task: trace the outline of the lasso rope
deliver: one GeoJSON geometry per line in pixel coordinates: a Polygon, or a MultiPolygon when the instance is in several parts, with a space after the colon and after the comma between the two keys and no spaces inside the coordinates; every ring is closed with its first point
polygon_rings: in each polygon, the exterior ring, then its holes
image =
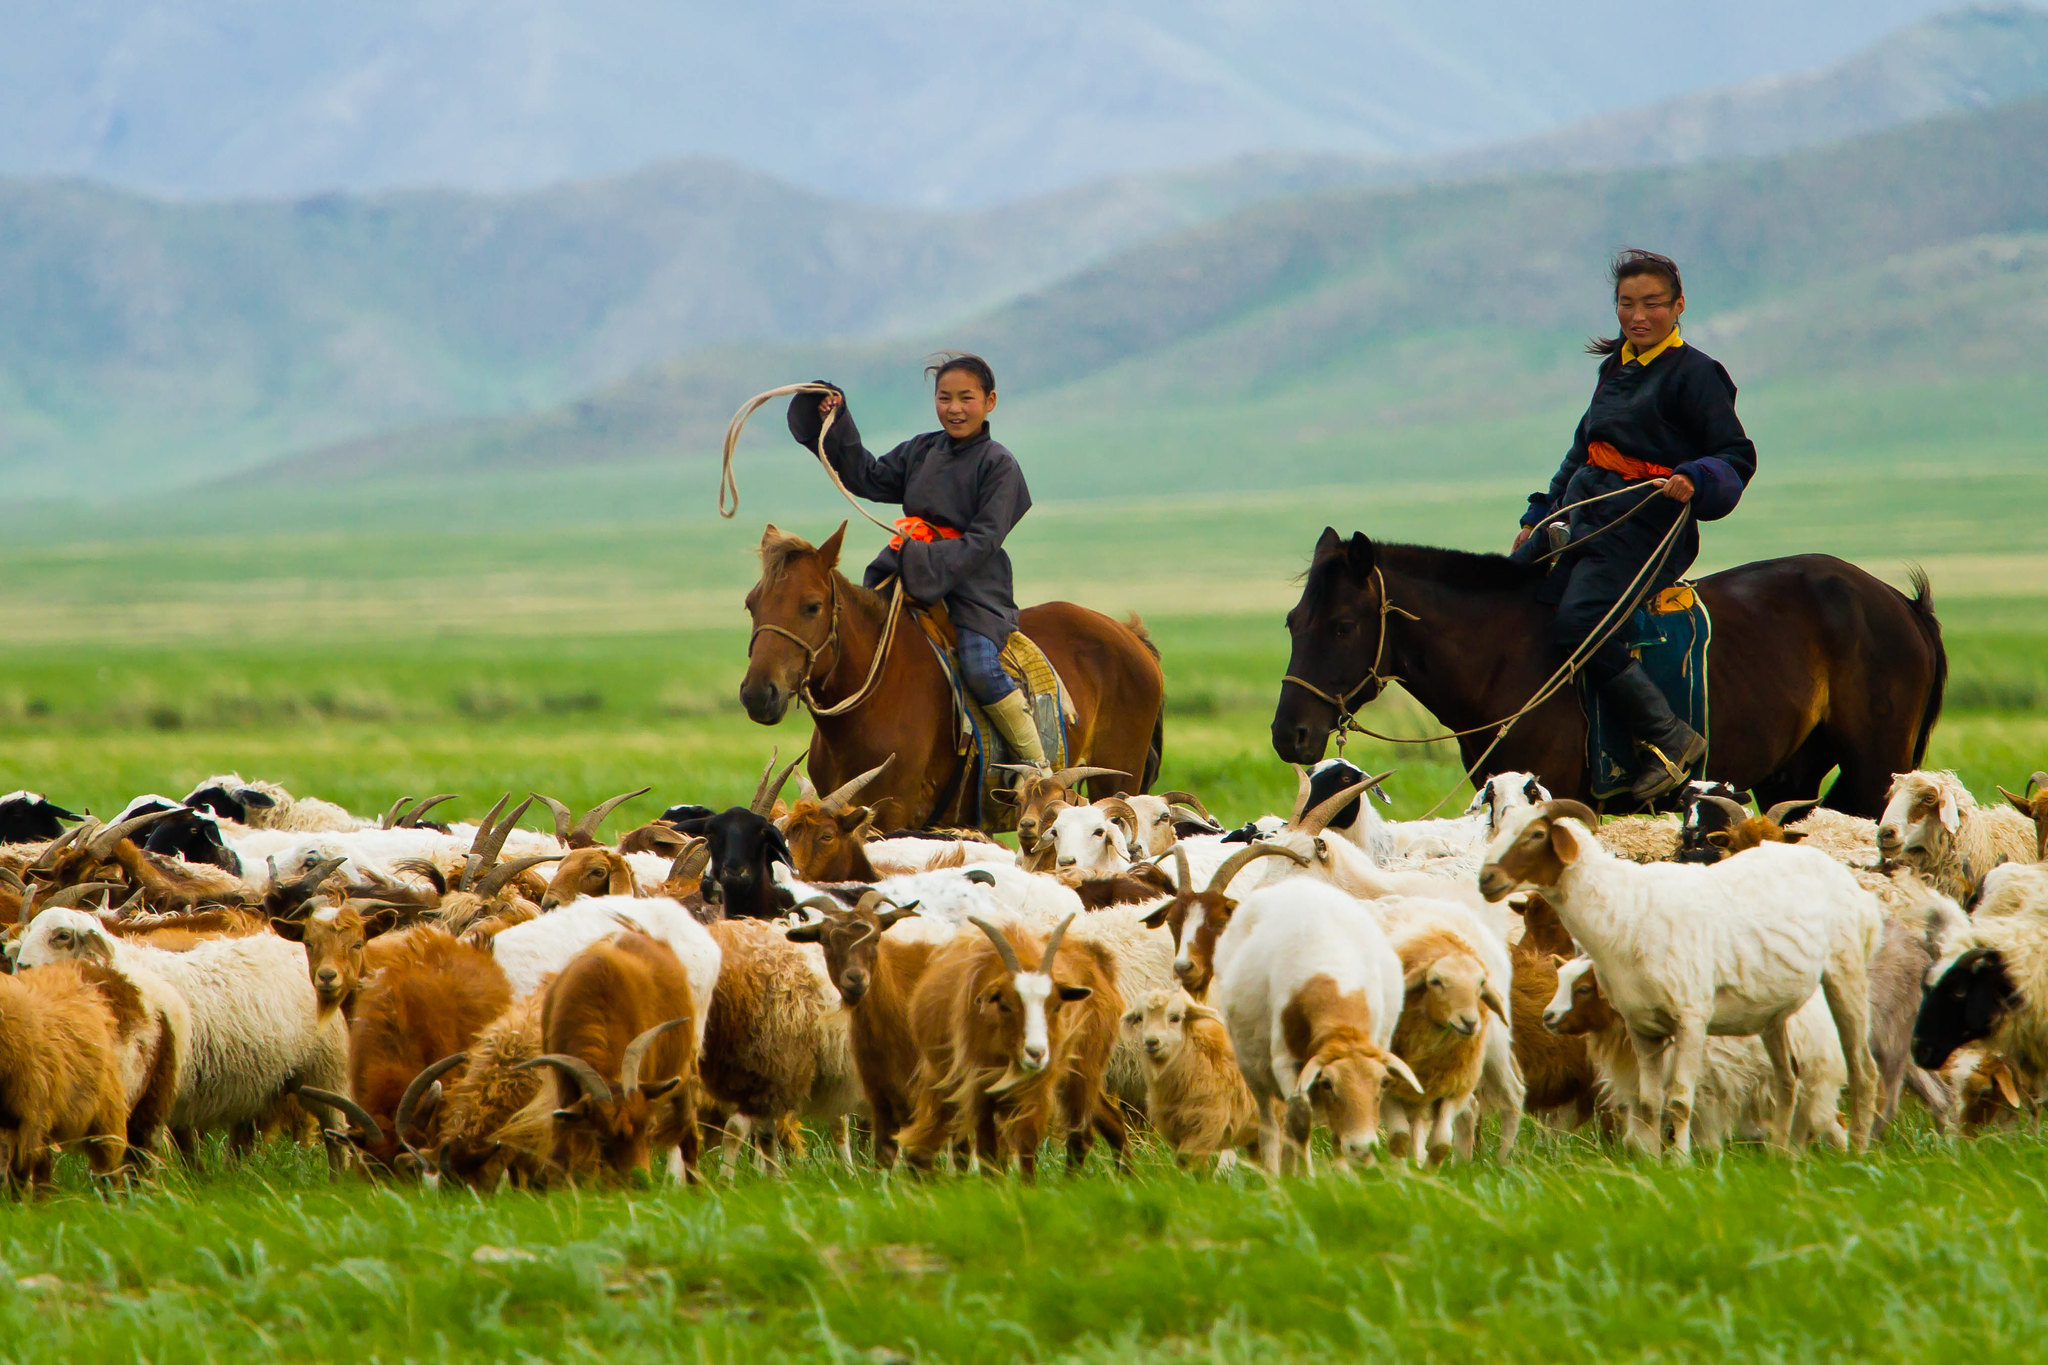
{"type": "MultiPolygon", "coordinates": [[[[741,406],[730,421],[724,442],[719,497],[719,511],[722,518],[733,519],[739,508],[739,494],[734,470],[733,457],[740,434],[749,418],[763,405],[777,398],[802,393],[829,394],[838,392],[830,386],[816,383],[796,383],[777,387],[757,395],[741,406]]],[[[866,510],[846,487],[825,453],[824,441],[841,408],[835,408],[822,422],[814,454],[835,487],[857,512],[893,538],[898,533],[895,527],[878,519],[866,510]]]]}

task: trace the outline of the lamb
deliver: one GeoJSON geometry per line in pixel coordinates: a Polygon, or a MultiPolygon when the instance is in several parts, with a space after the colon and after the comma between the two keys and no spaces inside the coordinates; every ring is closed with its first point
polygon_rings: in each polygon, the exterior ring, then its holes
{"type": "Polygon", "coordinates": [[[93,1173],[111,1175],[125,1156],[130,1106],[117,1058],[117,1027],[113,1009],[93,979],[96,970],[93,964],[63,962],[17,976],[0,976],[0,1171],[14,1188],[24,1190],[51,1183],[57,1145],[84,1142],[93,1173]]]}
{"type": "Polygon", "coordinates": [[[190,1014],[190,1041],[169,1120],[172,1129],[186,1135],[217,1129],[234,1129],[238,1145],[253,1140],[253,1127],[289,1092],[307,1085],[338,1093],[347,1087],[348,1045],[345,1021],[338,1012],[321,1012],[300,946],[270,935],[212,940],[179,954],[116,939],[94,917],[74,910],[49,910],[39,914],[21,939],[17,962],[29,968],[59,961],[99,961],[132,980],[155,976],[183,997],[190,1014]]]}
{"type": "Polygon", "coordinates": [[[1404,995],[1401,962],[1375,918],[1350,897],[1333,887],[1305,879],[1293,879],[1253,892],[1238,905],[1216,945],[1212,995],[1227,1025],[1242,1074],[1259,1112],[1261,1154],[1269,1173],[1277,1175],[1290,1160],[1312,1173],[1309,1139],[1317,1119],[1333,1130],[1342,1162],[1370,1160],[1377,1146],[1381,1091],[1390,1072],[1420,1091],[1424,1088],[1403,1061],[1390,1050],[1404,995]],[[1282,1144],[1279,1117],[1284,1108],[1287,1142],[1282,1144]]]}
{"type": "Polygon", "coordinates": [[[1937,889],[1965,903],[1972,899],[1973,883],[2003,861],[2029,863],[2037,860],[2039,837],[2031,820],[2010,807],[1981,807],[1953,772],[1916,771],[1895,776],[1877,830],[1877,849],[1887,862],[1896,862],[1917,872],[1937,889]]]}
{"type": "Polygon", "coordinates": [[[1389,937],[1403,965],[1405,999],[1391,1045],[1421,1083],[1414,1099],[1398,1086],[1384,1096],[1390,1152],[1397,1157],[1411,1153],[1419,1166],[1426,1146],[1430,1164],[1439,1164],[1450,1152],[1457,1120],[1473,1105],[1484,1059],[1484,1034],[1492,1028],[1483,1011],[1491,1010],[1505,1029],[1509,1011],[1473,945],[1453,929],[1440,923],[1423,925],[1389,937]]]}
{"type": "MultiPolygon", "coordinates": [[[[1693,1119],[1695,1140],[1707,1151],[1717,1151],[1732,1139],[1769,1134],[1780,1121],[1771,1060],[1756,1037],[1717,1037],[1708,1039],[1693,1119]]],[[[1602,995],[1591,958],[1553,961],[1559,985],[1542,1018],[1547,1030],[1583,1041],[1610,1106],[1628,1114],[1641,1104],[1642,1074],[1626,1023],[1602,995]]],[[[1839,1041],[1822,999],[1815,995],[1794,1016],[1787,1033],[1800,1064],[1799,1087],[1788,1126],[1793,1142],[1846,1147],[1836,1107],[1846,1074],[1839,1041]]]]}
{"type": "Polygon", "coordinates": [[[1221,1013],[1193,1000],[1183,989],[1149,991],[1136,998],[1123,1018],[1124,1036],[1142,1052],[1148,1072],[1145,1110],[1149,1121],[1183,1168],[1213,1157],[1218,1172],[1234,1166],[1237,1151],[1255,1141],[1258,1129],[1257,1107],[1239,1069],[1221,1013]]]}
{"type": "Polygon", "coordinates": [[[1631,1115],[1630,1140],[1654,1153],[1661,1145],[1661,1124],[1668,1111],[1674,1132],[1673,1149],[1682,1160],[1690,1151],[1690,1118],[1707,1035],[1761,1035],[1776,1072],[1781,1120],[1774,1139],[1787,1144],[1797,1081],[1786,1031],[1790,1018],[1819,987],[1826,996],[1848,1064],[1852,1143],[1866,1148],[1875,1109],[1875,1068],[1869,1049],[1868,966],[1880,947],[1884,913],[1848,870],[1818,852],[1770,843],[1709,867],[1669,864],[1638,867],[1605,851],[1591,835],[1593,813],[1578,802],[1555,801],[1512,816],[1489,846],[1481,886],[1490,898],[1501,899],[1525,882],[1538,890],[1600,969],[1603,991],[1628,1025],[1645,1077],[1641,1100],[1631,1115]]]}

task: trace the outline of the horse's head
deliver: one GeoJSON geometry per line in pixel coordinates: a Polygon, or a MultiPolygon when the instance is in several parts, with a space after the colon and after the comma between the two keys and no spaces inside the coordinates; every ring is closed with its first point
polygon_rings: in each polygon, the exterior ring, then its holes
{"type": "Polygon", "coordinates": [[[745,600],[754,627],[748,653],[749,665],[740,689],[741,701],[751,719],[765,725],[778,724],[806,681],[821,681],[838,655],[834,579],[846,526],[845,522],[819,547],[768,524],[760,545],[762,575],[745,600]]]}
{"type": "Polygon", "coordinates": [[[1272,745],[1279,757],[1291,763],[1310,764],[1320,760],[1340,712],[1332,698],[1341,699],[1348,713],[1377,698],[1384,685],[1372,674],[1380,651],[1382,585],[1375,574],[1376,547],[1362,531],[1347,540],[1327,526],[1316,546],[1300,600],[1285,619],[1292,639],[1287,681],[1282,684],[1272,728],[1272,745]]]}

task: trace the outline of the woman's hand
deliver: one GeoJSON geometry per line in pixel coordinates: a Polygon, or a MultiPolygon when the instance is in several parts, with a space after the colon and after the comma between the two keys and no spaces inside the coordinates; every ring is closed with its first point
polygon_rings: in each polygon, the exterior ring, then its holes
{"type": "Polygon", "coordinates": [[[1522,526],[1513,540],[1510,553],[1520,550],[1529,539],[1533,533],[1534,528],[1529,526],[1522,526]]]}
{"type": "Polygon", "coordinates": [[[1659,482],[1659,486],[1664,496],[1682,504],[1688,502],[1696,491],[1694,484],[1687,476],[1675,474],[1659,482]]]}

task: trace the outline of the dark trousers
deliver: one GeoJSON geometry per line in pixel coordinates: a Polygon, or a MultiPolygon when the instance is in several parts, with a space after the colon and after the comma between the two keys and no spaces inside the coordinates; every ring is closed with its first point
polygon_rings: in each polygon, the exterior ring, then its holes
{"type": "Polygon", "coordinates": [[[964,683],[977,702],[984,706],[991,705],[1016,690],[1016,683],[1000,664],[1001,645],[982,634],[956,627],[957,650],[964,683]]]}
{"type": "MultiPolygon", "coordinates": [[[[1569,556],[1547,579],[1543,594],[1557,603],[1551,638],[1560,655],[1568,656],[1592,636],[1617,603],[1623,599],[1655,547],[1639,548],[1622,539],[1631,528],[1624,527],[1601,539],[1621,542],[1613,545],[1595,543],[1582,553],[1569,556]]],[[[1583,663],[1582,672],[1596,687],[1606,684],[1635,662],[1625,645],[1627,631],[1625,619],[1583,663]]],[[[1662,569],[1642,597],[1643,601],[1678,580],[1686,565],[1662,569]]]]}

